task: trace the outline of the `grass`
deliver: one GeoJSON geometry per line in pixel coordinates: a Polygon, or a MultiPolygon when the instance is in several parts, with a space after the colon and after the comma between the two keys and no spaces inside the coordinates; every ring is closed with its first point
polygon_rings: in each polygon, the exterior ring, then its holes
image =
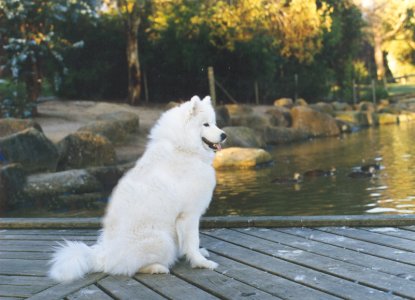
{"type": "Polygon", "coordinates": [[[388,84],[388,92],[390,96],[406,94],[415,94],[415,83],[409,83],[405,84],[397,83],[390,83],[392,84],[388,84]]]}

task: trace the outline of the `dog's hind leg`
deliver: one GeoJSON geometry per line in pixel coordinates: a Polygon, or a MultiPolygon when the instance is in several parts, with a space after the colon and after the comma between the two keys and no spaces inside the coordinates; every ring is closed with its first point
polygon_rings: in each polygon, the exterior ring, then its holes
{"type": "Polygon", "coordinates": [[[205,258],[208,254],[206,249],[199,249],[199,218],[192,216],[186,216],[185,214],[181,214],[179,218],[176,221],[176,228],[180,250],[180,253],[185,255],[193,268],[202,268],[215,269],[218,265],[218,264],[205,258]]]}
{"type": "Polygon", "coordinates": [[[169,272],[169,268],[161,264],[156,263],[154,264],[153,264],[140,268],[138,272],[140,273],[153,274],[168,274],[169,272]]]}

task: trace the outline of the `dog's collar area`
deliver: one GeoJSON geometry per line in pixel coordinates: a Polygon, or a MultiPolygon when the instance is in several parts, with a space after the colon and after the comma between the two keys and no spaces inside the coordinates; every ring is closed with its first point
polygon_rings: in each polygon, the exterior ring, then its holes
{"type": "Polygon", "coordinates": [[[219,143],[213,143],[209,141],[209,140],[204,137],[202,137],[202,140],[207,146],[213,150],[218,151],[222,150],[221,149],[221,144],[219,143]]]}

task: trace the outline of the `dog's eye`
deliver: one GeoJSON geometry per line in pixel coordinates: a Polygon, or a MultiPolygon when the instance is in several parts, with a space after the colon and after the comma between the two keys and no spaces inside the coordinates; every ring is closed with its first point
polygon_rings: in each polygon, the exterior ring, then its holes
{"type": "Polygon", "coordinates": [[[208,127],[210,126],[209,123],[204,123],[203,126],[208,127]]]}

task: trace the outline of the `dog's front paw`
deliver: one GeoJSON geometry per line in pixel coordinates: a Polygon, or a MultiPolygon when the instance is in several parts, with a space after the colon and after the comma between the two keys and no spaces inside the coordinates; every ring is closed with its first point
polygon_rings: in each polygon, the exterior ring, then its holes
{"type": "Polygon", "coordinates": [[[204,268],[208,269],[213,270],[218,267],[218,264],[216,262],[209,260],[205,259],[196,262],[192,262],[191,264],[192,268],[204,268]]]}
{"type": "Polygon", "coordinates": [[[199,248],[199,250],[202,256],[204,256],[206,258],[210,256],[210,255],[207,249],[203,248],[199,248]]]}

